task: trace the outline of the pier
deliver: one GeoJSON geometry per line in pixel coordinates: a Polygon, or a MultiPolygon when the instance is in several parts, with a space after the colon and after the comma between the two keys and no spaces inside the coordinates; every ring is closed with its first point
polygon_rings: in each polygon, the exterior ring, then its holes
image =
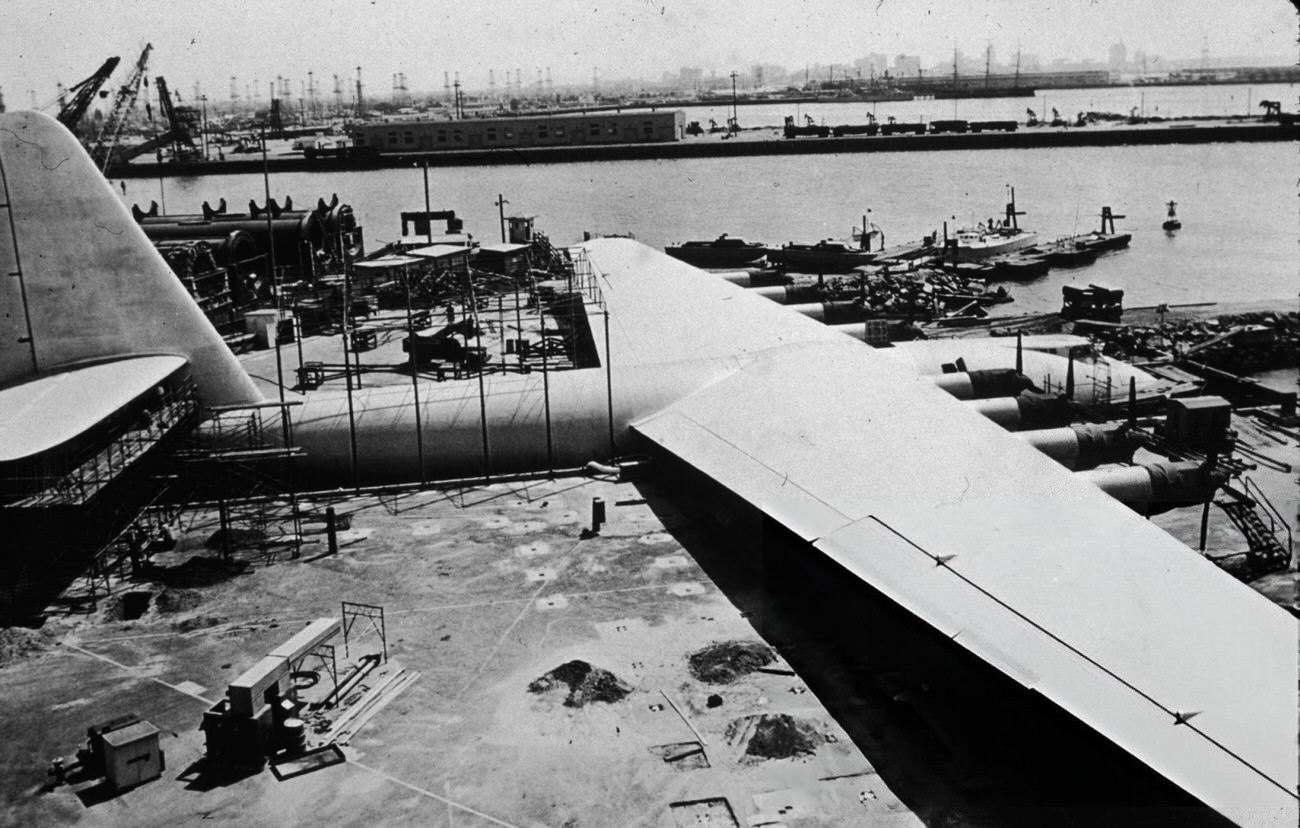
{"type": "Polygon", "coordinates": [[[1018,149],[1034,149],[1081,146],[1122,146],[1292,141],[1300,137],[1295,123],[1225,120],[1161,122],[1122,126],[1038,127],[1008,132],[948,133],[916,135],[845,135],[841,137],[782,139],[780,127],[758,128],[735,133],[727,140],[710,136],[660,143],[451,150],[362,156],[348,155],[314,159],[299,155],[270,157],[264,162],[260,153],[218,161],[139,163],[110,166],[106,172],[110,178],[156,177],[170,175],[202,176],[224,174],[258,174],[265,168],[278,172],[359,170],[403,167],[424,164],[435,167],[506,165],[632,160],[672,160],[700,158],[837,153],[1018,149]]]}

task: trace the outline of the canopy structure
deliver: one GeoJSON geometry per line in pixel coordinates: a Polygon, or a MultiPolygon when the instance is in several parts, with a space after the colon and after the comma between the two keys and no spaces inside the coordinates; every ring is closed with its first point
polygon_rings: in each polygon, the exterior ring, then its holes
{"type": "Polygon", "coordinates": [[[34,457],[73,442],[115,415],[128,410],[133,403],[148,395],[188,364],[182,356],[144,356],[74,367],[35,377],[0,388],[0,464],[34,457]]]}

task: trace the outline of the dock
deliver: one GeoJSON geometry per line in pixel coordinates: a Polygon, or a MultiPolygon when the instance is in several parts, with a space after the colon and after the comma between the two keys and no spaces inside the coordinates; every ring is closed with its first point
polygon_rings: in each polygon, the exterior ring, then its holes
{"type": "MultiPolygon", "coordinates": [[[[661,143],[552,147],[520,147],[388,154],[375,158],[348,158],[309,159],[302,155],[273,155],[265,164],[272,172],[380,169],[425,164],[436,167],[512,165],[627,160],[677,160],[705,158],[834,153],[939,151],[995,149],[1033,149],[1080,146],[1111,146],[1296,141],[1300,134],[1295,124],[1284,125],[1256,120],[1227,119],[1210,121],[1177,121],[1137,125],[1027,128],[1012,132],[955,133],[831,137],[785,140],[777,126],[739,132],[732,141],[710,136],[661,143]]],[[[260,174],[264,168],[260,154],[215,161],[172,163],[139,162],[110,167],[106,172],[110,178],[153,178],[169,175],[204,176],[226,174],[260,174]]]]}

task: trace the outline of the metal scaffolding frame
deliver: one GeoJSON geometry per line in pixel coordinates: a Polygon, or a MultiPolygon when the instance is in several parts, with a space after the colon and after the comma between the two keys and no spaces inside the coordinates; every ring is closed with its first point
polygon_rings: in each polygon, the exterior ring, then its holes
{"type": "Polygon", "coordinates": [[[221,553],[228,559],[238,547],[256,546],[264,552],[266,564],[275,561],[278,549],[289,548],[292,559],[301,553],[303,520],[298,499],[293,463],[302,450],[291,443],[291,431],[283,424],[290,407],[301,401],[271,402],[248,405],[219,406],[212,409],[212,417],[201,426],[194,447],[180,457],[203,473],[191,475],[206,487],[193,492],[192,502],[216,509],[221,553]]]}
{"type": "Polygon", "coordinates": [[[381,640],[384,663],[388,661],[387,641],[384,608],[380,606],[348,601],[341,601],[345,648],[345,655],[350,658],[350,642],[349,635],[352,627],[358,618],[366,618],[370,620],[372,629],[379,634],[381,640]]]}

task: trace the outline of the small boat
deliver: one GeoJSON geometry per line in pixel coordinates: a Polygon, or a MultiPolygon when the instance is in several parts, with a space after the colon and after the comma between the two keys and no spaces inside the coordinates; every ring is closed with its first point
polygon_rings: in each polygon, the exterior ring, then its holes
{"type": "Polygon", "coordinates": [[[1022,250],[1036,245],[1038,240],[1037,234],[1018,227],[1017,216],[1024,214],[1016,210],[1014,188],[1010,188],[1010,200],[1005,207],[1005,218],[995,223],[992,219],[973,228],[959,229],[954,238],[947,239],[946,243],[955,261],[978,261],[1022,250]]]}
{"type": "Polygon", "coordinates": [[[786,269],[798,272],[847,272],[864,265],[873,263],[878,253],[854,246],[847,242],[827,239],[811,244],[789,243],[770,253],[772,259],[786,269]]]}
{"type": "Polygon", "coordinates": [[[746,242],[738,238],[731,238],[725,233],[712,241],[689,241],[679,245],[665,247],[665,252],[673,257],[699,267],[710,268],[724,268],[749,266],[761,262],[769,253],[768,247],[761,242],[746,242]]]}
{"type": "Polygon", "coordinates": [[[1167,204],[1168,211],[1167,215],[1167,219],[1163,222],[1162,227],[1165,231],[1174,231],[1180,229],[1182,225],[1176,214],[1176,202],[1171,200],[1167,204]]]}

